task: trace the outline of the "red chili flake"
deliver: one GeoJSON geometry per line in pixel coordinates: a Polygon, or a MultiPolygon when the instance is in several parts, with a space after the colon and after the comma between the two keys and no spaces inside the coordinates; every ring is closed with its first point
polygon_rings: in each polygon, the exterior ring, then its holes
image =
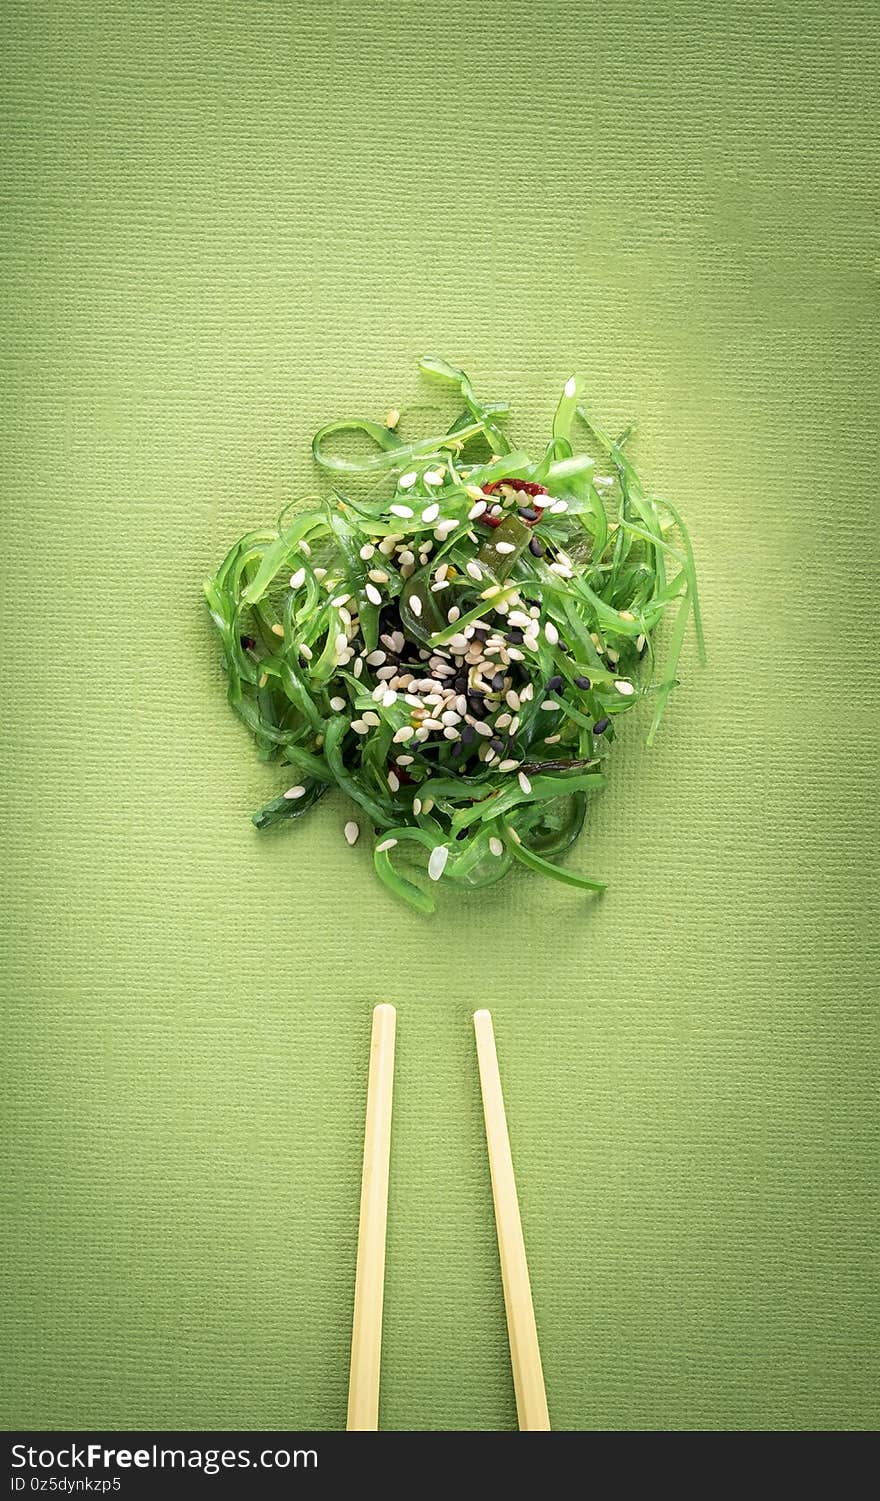
{"type": "MultiPolygon", "coordinates": [[[[548,494],[546,487],[534,482],[529,482],[513,477],[504,477],[481,486],[485,494],[496,494],[502,486],[507,486],[516,491],[532,497],[541,494],[548,494]]],[[[493,528],[497,527],[503,518],[490,516],[487,511],[479,518],[481,522],[493,528]]],[[[521,517],[525,526],[534,526],[541,517],[530,520],[521,517]]]]}
{"type": "Polygon", "coordinates": [[[524,492],[531,496],[549,493],[545,487],[535,482],[529,482],[513,477],[505,477],[481,486],[485,493],[496,493],[503,485],[520,492],[524,492]]]}

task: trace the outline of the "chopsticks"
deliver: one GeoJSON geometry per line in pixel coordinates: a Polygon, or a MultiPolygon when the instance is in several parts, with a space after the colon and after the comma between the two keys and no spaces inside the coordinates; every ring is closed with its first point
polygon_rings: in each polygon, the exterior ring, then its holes
{"type": "Polygon", "coordinates": [[[523,1236],[491,1013],[484,1008],[474,1012],[474,1024],[507,1324],[519,1427],[522,1431],[548,1431],[550,1426],[525,1247],[523,1236]]]}
{"type": "Polygon", "coordinates": [[[387,1211],[396,1015],[394,1006],[380,1003],[373,1010],[367,1101],[351,1353],[347,1426],[348,1431],[377,1431],[378,1417],[387,1211]]]}
{"type": "MultiPolygon", "coordinates": [[[[378,1420],[396,1015],[394,1006],[384,1003],[373,1008],[351,1348],[347,1431],[377,1431],[378,1420]]],[[[513,1377],[519,1428],[524,1431],[549,1431],[550,1424],[492,1020],[489,1010],[479,1009],[473,1017],[513,1377]]]]}

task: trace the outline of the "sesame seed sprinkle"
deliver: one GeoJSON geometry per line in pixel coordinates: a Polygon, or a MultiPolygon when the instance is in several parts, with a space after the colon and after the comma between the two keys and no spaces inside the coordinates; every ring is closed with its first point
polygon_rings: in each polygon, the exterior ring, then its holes
{"type": "Polygon", "coordinates": [[[403,519],[411,519],[414,513],[411,507],[400,503],[396,503],[389,506],[390,513],[403,519]]]}
{"type": "Polygon", "coordinates": [[[344,827],[344,836],[349,846],[353,846],[357,842],[360,832],[360,826],[354,821],[347,821],[344,827]]]}
{"type": "Polygon", "coordinates": [[[289,800],[294,800],[302,798],[306,792],[305,786],[299,784],[290,788],[284,792],[283,797],[289,800]]]}
{"type": "Polygon", "coordinates": [[[428,874],[431,880],[437,881],[441,878],[447,862],[449,854],[448,846],[443,845],[435,847],[431,853],[428,864],[428,874]]]}
{"type": "Polygon", "coordinates": [[[376,847],[377,853],[385,852],[395,847],[398,843],[397,839],[392,837],[379,842],[376,847]]]}

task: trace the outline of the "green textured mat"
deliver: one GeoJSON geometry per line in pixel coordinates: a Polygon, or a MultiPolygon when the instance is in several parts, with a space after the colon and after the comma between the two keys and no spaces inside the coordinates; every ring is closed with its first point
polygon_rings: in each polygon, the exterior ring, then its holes
{"type": "Polygon", "coordinates": [[[515,1421],[469,1012],[494,1008],[551,1409],[556,1427],[867,1427],[877,1422],[876,1185],[877,566],[878,10],[866,3],[503,5],[239,4],[6,1],[3,606],[3,867],[4,1421],[25,1426],[340,1427],[344,1419],[370,1005],[385,996],[399,1005],[382,1418],[384,1427],[510,1428],[515,1421]],[[561,381],[577,366],[607,425],[638,419],[637,461],[693,523],[711,659],[700,671],[691,648],[658,745],[649,754],[632,716],[574,864],[612,883],[598,903],[520,874],[470,905],[449,900],[433,924],[395,905],[342,836],[345,805],[327,800],[300,829],[259,837],[248,814],[276,782],[228,711],[199,585],[232,539],[314,484],[306,443],[321,419],[437,397],[416,379],[415,359],[429,349],[462,363],[488,393],[510,395],[523,436],[542,434],[561,381]]]}

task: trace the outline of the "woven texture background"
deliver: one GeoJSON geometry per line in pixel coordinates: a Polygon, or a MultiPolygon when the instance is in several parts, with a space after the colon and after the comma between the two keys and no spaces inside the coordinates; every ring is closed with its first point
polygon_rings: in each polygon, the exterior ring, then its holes
{"type": "Polygon", "coordinates": [[[877,1302],[869,1271],[876,1242],[877,683],[878,153],[878,13],[872,4],[510,0],[503,5],[81,0],[4,3],[4,355],[3,736],[3,1280],[8,1285],[3,1420],[24,1426],[341,1427],[344,1418],[370,1004],[386,996],[400,1007],[382,1416],[386,1428],[511,1428],[515,1423],[470,1017],[476,1003],[494,1008],[553,1420],[557,1427],[865,1427],[876,1422],[877,1302]],[[523,875],[428,922],[395,905],[341,834],[347,808],[329,798],[300,829],[259,837],[248,814],[277,783],[229,712],[199,585],[233,539],[315,485],[307,441],[323,418],[436,400],[413,364],[428,349],[464,364],[485,392],[510,395],[523,438],[542,436],[562,381],[578,367],[606,424],[638,419],[637,460],[693,523],[712,655],[702,671],[691,652],[654,751],[632,717],[574,864],[611,881],[600,902],[523,875]]]}

